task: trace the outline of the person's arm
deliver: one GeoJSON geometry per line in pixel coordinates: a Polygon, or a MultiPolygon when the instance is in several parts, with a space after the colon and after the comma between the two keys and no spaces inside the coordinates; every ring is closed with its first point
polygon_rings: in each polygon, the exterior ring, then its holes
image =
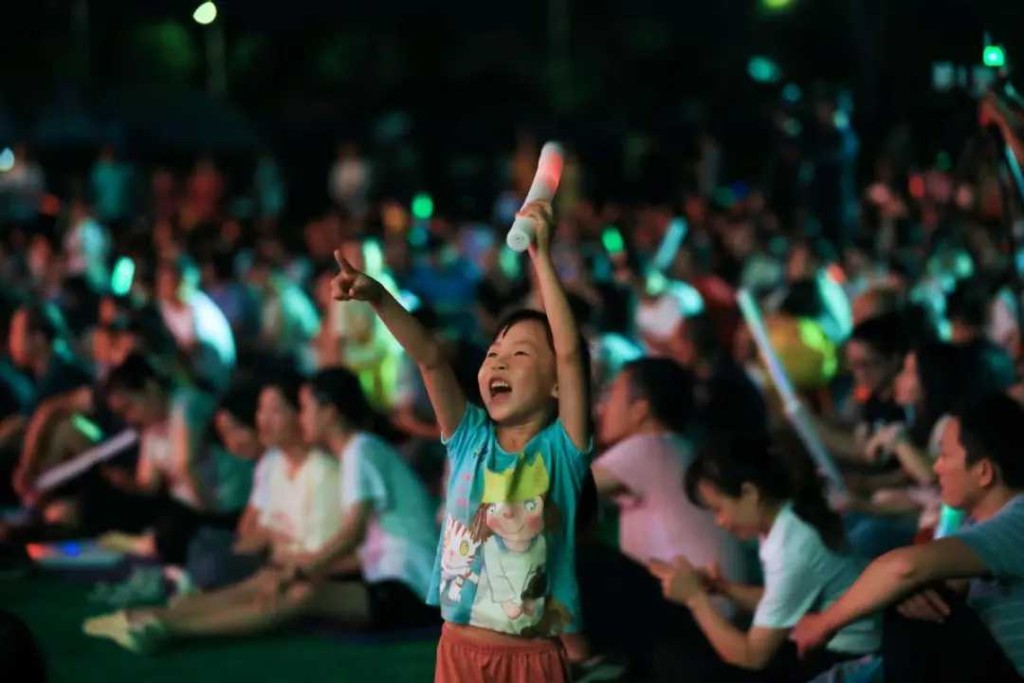
{"type": "Polygon", "coordinates": [[[757,606],[764,594],[764,588],[760,586],[724,581],[719,588],[719,592],[728,598],[745,612],[752,613],[756,610],[757,606]]]}
{"type": "Polygon", "coordinates": [[[801,652],[813,649],[825,643],[835,633],[846,625],[884,608],[918,588],[936,581],[988,574],[988,568],[979,556],[962,540],[951,536],[922,545],[898,549],[885,554],[871,563],[843,596],[821,614],[805,616],[793,633],[801,652]]]}
{"type": "Polygon", "coordinates": [[[591,468],[595,483],[598,495],[603,498],[607,498],[617,494],[622,493],[628,490],[625,484],[615,476],[615,474],[599,464],[595,464],[591,468]]]}
{"type": "Polygon", "coordinates": [[[738,629],[716,610],[706,593],[700,592],[686,603],[696,621],[721,659],[731,665],[750,670],[759,670],[764,668],[787,639],[789,630],[754,626],[745,632],[738,629]]]}
{"type": "Polygon", "coordinates": [[[246,506],[236,528],[236,540],[233,546],[233,552],[241,554],[256,554],[268,549],[271,545],[272,535],[268,530],[263,528],[259,520],[260,515],[259,510],[250,504],[246,506]]]}
{"type": "Polygon", "coordinates": [[[550,254],[550,242],[553,219],[550,202],[534,202],[523,209],[522,214],[532,219],[535,227],[534,239],[529,248],[543,307],[551,327],[557,366],[558,398],[558,414],[564,428],[574,446],[582,452],[590,448],[589,403],[580,334],[564,290],[559,279],[550,254]]]}
{"type": "Polygon", "coordinates": [[[699,626],[722,660],[731,665],[751,670],[763,669],[787,639],[788,628],[770,628],[755,626],[746,632],[739,630],[715,609],[704,587],[700,573],[683,558],[677,558],[672,564],[656,561],[649,562],[650,572],[662,582],[663,592],[669,600],[687,606],[699,626]]]}
{"type": "MultiPolygon", "coordinates": [[[[172,408],[170,436],[173,460],[176,472],[185,477],[192,492],[201,509],[211,509],[215,503],[211,498],[212,492],[207,490],[198,474],[198,464],[199,454],[203,446],[202,436],[205,432],[207,416],[196,410],[189,410],[185,404],[180,404],[172,408]]],[[[187,400],[201,400],[196,398],[187,400]]]]}
{"type": "Polygon", "coordinates": [[[331,569],[336,561],[355,552],[365,539],[367,526],[372,512],[372,501],[362,500],[349,506],[343,514],[339,530],[320,551],[307,558],[298,565],[297,569],[299,578],[317,579],[331,569]]]}
{"type": "Polygon", "coordinates": [[[417,320],[377,281],[352,267],[344,258],[339,250],[334,253],[341,271],[332,281],[332,295],[339,300],[360,300],[369,302],[390,332],[418,365],[443,435],[449,437],[454,433],[461,420],[466,408],[466,399],[451,367],[445,358],[441,346],[417,320]]]}

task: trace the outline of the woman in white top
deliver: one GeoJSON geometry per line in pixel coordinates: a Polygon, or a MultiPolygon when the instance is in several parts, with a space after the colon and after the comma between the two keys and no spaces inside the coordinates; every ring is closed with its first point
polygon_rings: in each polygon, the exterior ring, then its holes
{"type": "Polygon", "coordinates": [[[288,575],[295,585],[318,585],[325,580],[335,585],[335,597],[340,598],[334,613],[353,624],[383,629],[440,623],[437,609],[425,606],[432,572],[438,532],[435,522],[435,505],[412,469],[390,445],[365,429],[374,417],[358,377],[347,369],[335,368],[319,372],[301,387],[300,398],[302,428],[308,442],[322,446],[339,457],[341,465],[340,496],[342,519],[338,533],[316,553],[287,559],[288,575]]]}
{"type": "Polygon", "coordinates": [[[254,486],[245,516],[256,521],[244,528],[235,548],[240,552],[267,553],[268,563],[249,579],[217,591],[185,597],[166,608],[123,611],[87,620],[83,628],[88,635],[110,638],[124,648],[145,653],[168,638],[247,634],[276,628],[302,616],[330,614],[332,605],[336,603],[330,583],[317,584],[290,582],[284,563],[316,556],[339,529],[341,518],[338,496],[339,465],[334,457],[306,446],[298,420],[298,381],[275,380],[261,390],[256,420],[261,441],[267,449],[257,468],[254,486]]]}
{"type": "Polygon", "coordinates": [[[867,619],[853,623],[838,633],[828,644],[819,660],[797,662],[794,649],[786,644],[791,630],[805,613],[820,611],[836,600],[857,578],[863,564],[847,553],[841,519],[828,507],[819,481],[806,454],[795,448],[782,452],[771,447],[767,438],[746,435],[714,443],[692,463],[685,478],[690,498],[714,512],[717,524],[741,539],[760,539],[760,556],[764,577],[764,587],[732,583],[711,570],[695,568],[682,557],[671,562],[651,561],[649,570],[661,580],[666,598],[688,607],[696,623],[724,665],[763,672],[764,680],[805,680],[839,662],[875,652],[879,648],[881,627],[877,620],[867,619]],[[753,615],[751,627],[745,631],[737,628],[712,608],[711,594],[722,594],[753,615]]]}

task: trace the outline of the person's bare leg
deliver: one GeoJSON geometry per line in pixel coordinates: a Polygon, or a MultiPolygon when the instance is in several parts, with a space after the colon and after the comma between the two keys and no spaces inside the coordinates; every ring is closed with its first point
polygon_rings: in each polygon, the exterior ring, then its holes
{"type": "Polygon", "coordinates": [[[314,586],[315,599],[311,603],[309,615],[327,618],[341,622],[345,625],[353,627],[364,626],[370,622],[371,610],[369,593],[365,585],[357,580],[346,582],[327,582],[314,586]]]}
{"type": "Polygon", "coordinates": [[[267,595],[253,594],[214,610],[194,610],[182,611],[168,610],[163,615],[154,615],[170,635],[185,637],[245,635],[270,630],[309,612],[310,607],[316,597],[316,591],[308,584],[294,584],[274,599],[267,595]]]}
{"type": "Polygon", "coordinates": [[[228,609],[237,604],[246,602],[263,592],[276,575],[276,569],[263,569],[242,582],[225,587],[215,591],[186,596],[176,600],[167,607],[141,610],[132,610],[132,617],[151,616],[161,621],[168,619],[175,619],[186,614],[212,612],[223,609],[228,609]]]}

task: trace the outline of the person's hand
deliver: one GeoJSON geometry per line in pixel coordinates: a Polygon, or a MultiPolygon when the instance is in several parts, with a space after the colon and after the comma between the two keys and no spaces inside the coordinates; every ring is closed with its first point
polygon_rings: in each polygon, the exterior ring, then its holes
{"type": "Polygon", "coordinates": [[[825,645],[832,636],[832,630],[828,625],[824,615],[815,613],[808,613],[798,622],[791,633],[790,638],[796,645],[801,658],[825,645]]]}
{"type": "Polygon", "coordinates": [[[292,583],[284,570],[277,570],[267,578],[257,595],[257,599],[263,608],[269,610],[273,610],[279,606],[282,597],[292,583]]]}
{"type": "Polygon", "coordinates": [[[888,455],[893,453],[899,442],[905,436],[905,426],[901,423],[894,423],[880,428],[869,438],[865,447],[865,459],[869,462],[878,462],[888,455]]]}
{"type": "Polygon", "coordinates": [[[532,239],[528,248],[528,252],[532,258],[540,257],[548,257],[550,253],[550,245],[554,222],[552,207],[550,202],[544,201],[534,201],[523,207],[516,215],[531,219],[534,231],[532,239]]]}
{"type": "Polygon", "coordinates": [[[676,557],[671,564],[657,560],[651,560],[648,564],[649,572],[661,581],[664,595],[668,600],[681,604],[687,604],[690,599],[702,593],[706,593],[700,573],[683,557],[676,557]]]}
{"type": "Polygon", "coordinates": [[[927,589],[907,598],[897,606],[897,611],[903,616],[907,618],[937,623],[941,623],[950,615],[950,608],[943,598],[935,591],[931,589],[927,589]]]}
{"type": "Polygon", "coordinates": [[[712,595],[725,594],[727,591],[728,581],[724,576],[718,563],[715,562],[705,567],[696,569],[698,575],[706,592],[712,595]]]}
{"type": "Polygon", "coordinates": [[[123,491],[131,491],[135,486],[135,474],[119,467],[105,467],[101,469],[101,474],[106,481],[116,488],[123,491]]]}
{"type": "Polygon", "coordinates": [[[340,301],[347,301],[354,300],[365,301],[372,304],[379,302],[383,294],[383,288],[379,282],[354,268],[343,256],[340,250],[335,250],[334,255],[340,269],[338,273],[331,281],[331,294],[334,299],[340,301]]]}
{"type": "Polygon", "coordinates": [[[30,468],[20,465],[15,470],[12,477],[12,488],[22,501],[27,503],[35,498],[36,494],[34,487],[36,477],[34,472],[30,468]]]}

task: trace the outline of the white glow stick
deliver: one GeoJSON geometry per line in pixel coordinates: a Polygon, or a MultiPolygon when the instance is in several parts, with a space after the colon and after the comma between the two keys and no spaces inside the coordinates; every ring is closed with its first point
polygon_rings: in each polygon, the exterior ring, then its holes
{"type": "MultiPolygon", "coordinates": [[[[538,200],[551,201],[556,193],[560,181],[564,160],[563,149],[559,143],[549,141],[543,147],[540,156],[536,173],[523,206],[538,200]]],[[[525,251],[532,240],[533,232],[533,224],[530,219],[516,216],[507,236],[507,245],[513,250],[519,252],[525,251]]]]}
{"type": "Polygon", "coordinates": [[[36,480],[34,487],[36,491],[43,492],[54,489],[78,476],[96,464],[109,459],[135,444],[138,440],[138,433],[132,429],[127,429],[107,440],[85,451],[74,458],[47,471],[36,480]]]}
{"type": "Polygon", "coordinates": [[[831,485],[833,491],[841,495],[846,491],[845,483],[838,469],[821,440],[805,407],[798,397],[781,362],[778,358],[771,344],[758,307],[748,289],[740,289],[737,295],[738,305],[766,366],[770,376],[782,399],[786,415],[801,441],[831,485]]]}

